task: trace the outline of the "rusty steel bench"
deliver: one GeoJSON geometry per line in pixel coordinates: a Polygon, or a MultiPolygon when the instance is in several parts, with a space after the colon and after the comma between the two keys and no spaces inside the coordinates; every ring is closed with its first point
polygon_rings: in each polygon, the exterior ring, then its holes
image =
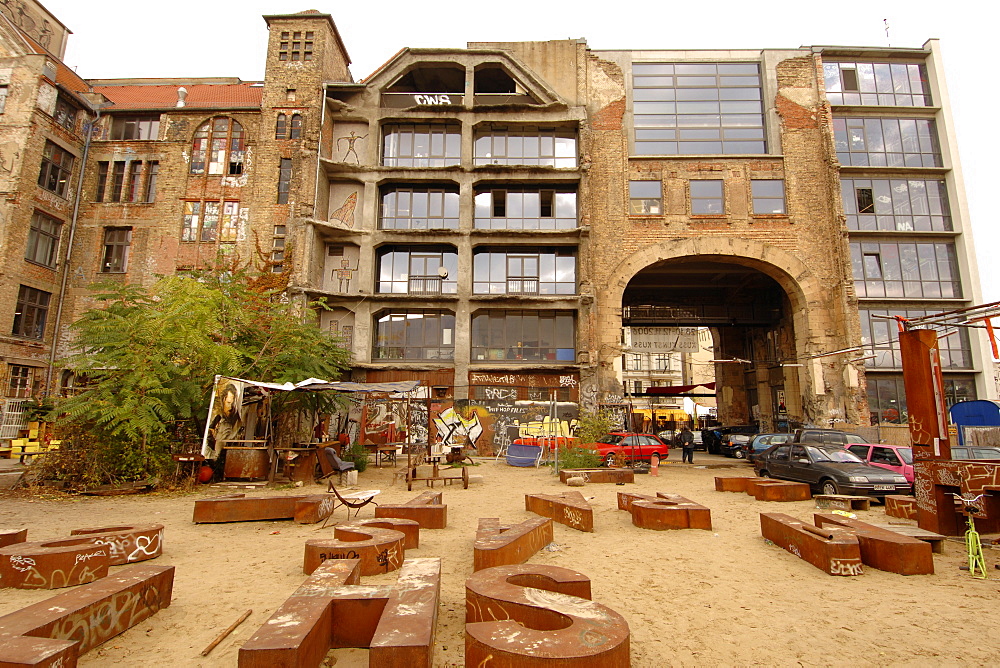
{"type": "Polygon", "coordinates": [[[583,477],[588,483],[630,483],[634,482],[634,471],[630,468],[598,468],[594,469],[563,469],[559,471],[560,482],[564,484],[572,477],[583,477]]]}
{"type": "Polygon", "coordinates": [[[688,528],[710,530],[712,529],[710,509],[681,496],[659,492],[654,496],[626,492],[618,492],[618,508],[629,512],[632,517],[632,523],[639,528],[657,530],[684,529],[688,528]]]}
{"type": "Polygon", "coordinates": [[[593,509],[580,492],[571,491],[559,494],[525,494],[525,509],[554,521],[584,532],[593,532],[593,509]]]}
{"type": "Polygon", "coordinates": [[[917,505],[915,497],[902,495],[888,495],[884,497],[885,514],[888,516],[910,520],[917,520],[917,505]]]}
{"type": "Polygon", "coordinates": [[[334,538],[311,539],[306,542],[303,569],[306,574],[311,574],[325,559],[360,559],[360,570],[362,576],[382,574],[398,569],[404,560],[406,535],[400,531],[352,523],[334,527],[334,538]]]}
{"type": "Polygon", "coordinates": [[[214,498],[195,501],[193,519],[194,523],[217,523],[292,519],[296,522],[304,524],[316,523],[330,516],[336,505],[335,498],[324,495],[308,495],[265,497],[248,497],[243,494],[233,494],[214,498]]]}
{"type": "Polygon", "coordinates": [[[442,503],[442,492],[427,491],[403,504],[384,504],[377,507],[375,513],[375,518],[394,518],[411,519],[417,521],[422,529],[444,529],[447,525],[447,505],[442,503]]]}
{"type": "Polygon", "coordinates": [[[740,477],[714,477],[716,491],[737,492],[746,492],[749,481],[758,479],[760,478],[740,477]]]}
{"type": "Polygon", "coordinates": [[[374,518],[376,519],[356,520],[350,523],[356,526],[374,527],[395,530],[404,534],[404,547],[406,550],[419,548],[419,535],[420,527],[419,523],[413,520],[398,518],[374,518]]]}
{"type": "Polygon", "coordinates": [[[23,527],[22,529],[6,530],[0,530],[0,548],[18,543],[26,542],[28,529],[23,527]]]}
{"type": "Polygon", "coordinates": [[[870,510],[871,497],[850,495],[842,495],[836,494],[832,495],[818,494],[813,497],[817,508],[829,508],[850,511],[855,510],[866,511],[870,510]]]}
{"type": "Polygon", "coordinates": [[[761,533],[764,538],[831,575],[861,575],[863,571],[859,541],[856,535],[842,528],[828,527],[821,529],[782,513],[760,513],[761,533]]]}
{"type": "Polygon", "coordinates": [[[816,513],[813,519],[817,527],[824,528],[831,525],[845,528],[857,535],[859,543],[862,562],[866,565],[882,570],[905,575],[934,574],[934,567],[931,544],[861,521],[834,514],[816,513]]]}
{"type": "Polygon", "coordinates": [[[808,484],[767,478],[749,479],[747,486],[747,494],[760,501],[772,501],[785,502],[807,500],[811,499],[811,490],[808,484]]]}
{"type": "Polygon", "coordinates": [[[170,604],[175,567],[142,565],[129,567],[93,583],[59,594],[6,615],[0,618],[0,666],[58,666],[70,668],[76,665],[79,656],[148,618],[170,604]]]}
{"type": "Polygon", "coordinates": [[[533,518],[517,524],[500,524],[499,518],[480,518],[474,545],[474,571],[496,566],[523,563],[540,549],[553,541],[553,524],[550,518],[533,518]]]}
{"type": "Polygon", "coordinates": [[[575,571],[551,565],[522,564],[494,567],[478,571],[466,580],[465,666],[538,666],[551,664],[566,668],[574,666],[586,667],[623,668],[630,666],[630,634],[627,621],[615,611],[591,600],[589,577],[575,571]]]}
{"type": "Polygon", "coordinates": [[[70,531],[71,536],[89,539],[95,545],[106,545],[109,549],[109,565],[120,565],[154,559],[162,554],[164,526],[160,524],[101,527],[75,529],[70,531]]]}
{"type": "Polygon", "coordinates": [[[441,560],[437,558],[406,559],[402,564],[397,582],[392,585],[359,586],[360,561],[356,560],[326,560],[240,649],[238,665],[242,668],[271,668],[275,666],[307,667],[321,665],[329,649],[347,647],[368,648],[370,665],[392,667],[401,666],[432,666],[440,587],[441,560]]]}

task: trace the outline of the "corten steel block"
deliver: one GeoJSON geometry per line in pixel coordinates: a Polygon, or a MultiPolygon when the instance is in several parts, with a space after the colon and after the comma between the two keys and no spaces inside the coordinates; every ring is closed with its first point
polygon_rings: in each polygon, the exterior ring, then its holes
{"type": "Polygon", "coordinates": [[[559,471],[560,482],[564,484],[572,477],[582,477],[589,483],[617,483],[622,482],[629,483],[634,482],[634,471],[630,468],[601,468],[597,469],[563,469],[559,471]]]}
{"type": "Polygon", "coordinates": [[[716,491],[740,492],[746,492],[748,483],[757,478],[741,477],[715,477],[715,487],[716,491]]]}
{"type": "Polygon", "coordinates": [[[785,502],[805,500],[811,499],[811,490],[808,484],[795,482],[761,478],[752,480],[747,485],[747,494],[754,496],[756,500],[785,502]]]}
{"type": "Polygon", "coordinates": [[[356,559],[324,561],[251,637],[240,649],[238,665],[242,668],[292,668],[321,665],[331,646],[332,634],[332,611],[331,606],[336,588],[346,585],[357,585],[360,581],[360,561],[356,559]]]}
{"type": "Polygon", "coordinates": [[[0,547],[4,547],[6,546],[25,542],[27,539],[28,528],[21,528],[23,529],[5,530],[0,530],[0,547]]]}
{"type": "Polygon", "coordinates": [[[162,554],[164,528],[162,524],[151,524],[147,525],[119,526],[73,529],[70,535],[88,539],[95,545],[108,546],[110,565],[122,565],[156,558],[162,554]]]}
{"type": "Polygon", "coordinates": [[[413,666],[432,667],[433,653],[440,596],[441,559],[437,558],[407,559],[397,581],[394,594],[387,602],[370,646],[369,663],[380,668],[409,668],[413,666]]]}
{"type": "Polygon", "coordinates": [[[559,494],[525,494],[525,510],[550,518],[554,521],[584,532],[593,532],[593,509],[580,492],[571,491],[559,494]]]}
{"type": "Polygon", "coordinates": [[[299,523],[315,523],[328,517],[333,511],[336,500],[325,495],[307,495],[272,497],[247,497],[241,494],[236,494],[195,501],[193,523],[213,523],[293,519],[299,523]]]}
{"type": "Polygon", "coordinates": [[[111,562],[109,546],[96,544],[88,537],[74,537],[51,541],[18,543],[0,549],[0,588],[49,589],[72,586],[88,583],[106,576],[111,562]]]}
{"type": "Polygon", "coordinates": [[[444,529],[447,525],[447,505],[442,504],[442,492],[428,491],[403,504],[387,504],[378,506],[375,510],[375,518],[394,518],[409,519],[417,521],[422,529],[444,529]]]}
{"type": "Polygon", "coordinates": [[[129,567],[91,584],[61,593],[0,618],[0,666],[19,665],[60,666],[70,668],[75,665],[75,657],[88,651],[146,619],[171,603],[174,566],[142,566],[129,567]],[[38,654],[34,662],[18,662],[37,639],[38,654]],[[28,636],[28,642],[18,638],[28,636]]]}
{"type": "Polygon", "coordinates": [[[817,508],[830,508],[849,511],[854,510],[859,510],[866,511],[870,510],[871,497],[864,496],[844,495],[830,495],[818,494],[813,497],[817,508]]]}
{"type": "Polygon", "coordinates": [[[831,575],[861,575],[863,571],[859,542],[857,536],[846,530],[833,527],[826,527],[821,530],[785,514],[779,513],[760,513],[760,519],[762,536],[784,549],[831,575]]]}
{"type": "Polygon", "coordinates": [[[917,520],[917,506],[915,497],[899,495],[887,495],[884,499],[884,504],[885,514],[888,516],[911,520],[917,520]]]}
{"type": "Polygon", "coordinates": [[[334,528],[334,539],[312,539],[306,542],[303,568],[305,573],[310,574],[326,559],[360,559],[362,576],[374,575],[389,572],[399,568],[405,556],[405,536],[401,531],[353,524],[346,524],[334,528]]]}
{"type": "Polygon", "coordinates": [[[476,572],[466,582],[466,610],[465,665],[498,667],[545,666],[579,666],[626,667],[630,665],[629,641],[630,635],[627,621],[612,609],[590,600],[590,582],[586,575],[560,567],[535,564],[498,566],[476,572]]]}
{"type": "Polygon", "coordinates": [[[474,548],[474,571],[496,566],[523,563],[540,549],[553,541],[553,524],[550,518],[533,518],[517,524],[509,525],[501,525],[498,518],[480,518],[474,548]]]}
{"type": "Polygon", "coordinates": [[[419,548],[419,535],[420,527],[419,523],[413,520],[398,518],[377,518],[373,519],[357,520],[351,523],[354,525],[390,529],[402,532],[405,536],[404,547],[406,550],[419,548]]]}
{"type": "Polygon", "coordinates": [[[859,542],[862,562],[866,565],[882,570],[904,575],[925,574],[934,574],[934,568],[931,544],[926,542],[860,521],[834,514],[816,513],[813,519],[817,527],[824,528],[831,525],[845,528],[857,535],[859,542]]]}
{"type": "Polygon", "coordinates": [[[68,640],[60,640],[22,636],[0,639],[0,667],[7,668],[30,666],[37,668],[66,668],[76,666],[79,656],[79,643],[68,640]]]}
{"type": "Polygon", "coordinates": [[[658,492],[655,497],[641,494],[626,492],[618,492],[618,508],[629,511],[634,525],[641,528],[656,530],[679,529],[691,528],[711,530],[711,514],[708,508],[677,495],[658,492]]]}

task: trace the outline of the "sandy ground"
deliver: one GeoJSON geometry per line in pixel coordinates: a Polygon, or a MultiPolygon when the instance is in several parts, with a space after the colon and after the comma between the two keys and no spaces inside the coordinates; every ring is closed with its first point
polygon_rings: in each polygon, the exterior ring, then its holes
{"type": "MultiPolygon", "coordinates": [[[[593,578],[593,598],[622,614],[630,624],[632,666],[864,666],[995,665],[1000,622],[998,548],[985,551],[990,580],[974,580],[958,567],[965,562],[962,543],[948,541],[944,554],[934,556],[936,575],[906,577],[866,567],[862,577],[832,577],[764,540],[759,531],[759,512],[783,512],[811,522],[813,502],[759,502],[744,494],[715,492],[715,475],[752,475],[748,464],[698,453],[694,467],[673,461],[663,464],[660,476],[638,475],[634,485],[592,484],[580,489],[595,508],[595,533],[582,533],[556,523],[553,550],[537,553],[530,561],[574,568],[593,578]],[[714,530],[649,531],[632,526],[628,513],[617,510],[616,493],[624,488],[651,495],[658,491],[680,494],[711,508],[714,530]]],[[[219,494],[220,490],[204,487],[192,493],[166,493],[126,497],[0,498],[0,528],[29,527],[29,541],[65,537],[71,528],[158,521],[166,526],[163,556],[153,562],[176,566],[173,602],[168,608],[81,658],[80,666],[147,666],[169,661],[174,666],[236,666],[239,648],[305,578],[302,569],[304,542],[333,531],[287,521],[195,525],[191,520],[194,500],[219,494]],[[251,617],[204,659],[199,652],[249,608],[251,617]]],[[[454,485],[443,488],[449,523],[447,529],[422,531],[420,549],[408,551],[407,557],[442,557],[443,571],[435,666],[463,666],[464,642],[464,581],[471,573],[473,540],[480,516],[516,522],[533,516],[524,510],[523,494],[567,491],[547,468],[514,468],[489,460],[472,470],[484,478],[466,490],[454,485]]],[[[380,502],[403,502],[426,488],[408,492],[391,468],[370,468],[360,476],[359,489],[381,489],[380,502]]],[[[0,614],[6,614],[57,592],[0,589],[0,614]]],[[[328,657],[329,665],[367,666],[366,650],[337,650],[328,657]]],[[[324,491],[318,484],[299,489],[271,490],[266,495],[324,491]]],[[[882,506],[875,506],[859,518],[886,521],[882,506]]],[[[365,581],[394,581],[394,572],[365,581]]],[[[373,517],[373,507],[367,506],[361,517],[373,517]]],[[[340,508],[335,519],[345,521],[345,509],[340,508]]]]}

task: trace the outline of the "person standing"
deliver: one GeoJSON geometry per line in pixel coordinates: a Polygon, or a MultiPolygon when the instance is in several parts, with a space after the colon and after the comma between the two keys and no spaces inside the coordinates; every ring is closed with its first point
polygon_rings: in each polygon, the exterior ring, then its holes
{"type": "Polygon", "coordinates": [[[682,463],[686,462],[693,464],[694,441],[693,434],[687,426],[684,426],[678,437],[682,448],[682,463]]]}

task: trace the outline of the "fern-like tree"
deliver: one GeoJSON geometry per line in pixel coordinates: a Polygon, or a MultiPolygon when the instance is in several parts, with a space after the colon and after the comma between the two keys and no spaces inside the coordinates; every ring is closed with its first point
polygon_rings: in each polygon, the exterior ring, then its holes
{"type": "MultiPolygon", "coordinates": [[[[169,445],[178,424],[193,424],[198,431],[204,426],[216,374],[280,383],[314,377],[334,380],[348,367],[349,355],[338,340],[318,328],[310,310],[282,299],[285,282],[269,280],[268,274],[231,261],[224,269],[161,278],[148,288],[126,284],[95,285],[97,304],[74,323],[76,353],[64,363],[90,380],[83,391],[59,405],[66,429],[81,436],[87,445],[77,453],[93,460],[83,476],[92,482],[134,479],[157,473],[169,458],[169,445]]],[[[335,393],[288,393],[296,395],[274,403],[274,411],[329,410],[337,400],[335,393]]]]}

